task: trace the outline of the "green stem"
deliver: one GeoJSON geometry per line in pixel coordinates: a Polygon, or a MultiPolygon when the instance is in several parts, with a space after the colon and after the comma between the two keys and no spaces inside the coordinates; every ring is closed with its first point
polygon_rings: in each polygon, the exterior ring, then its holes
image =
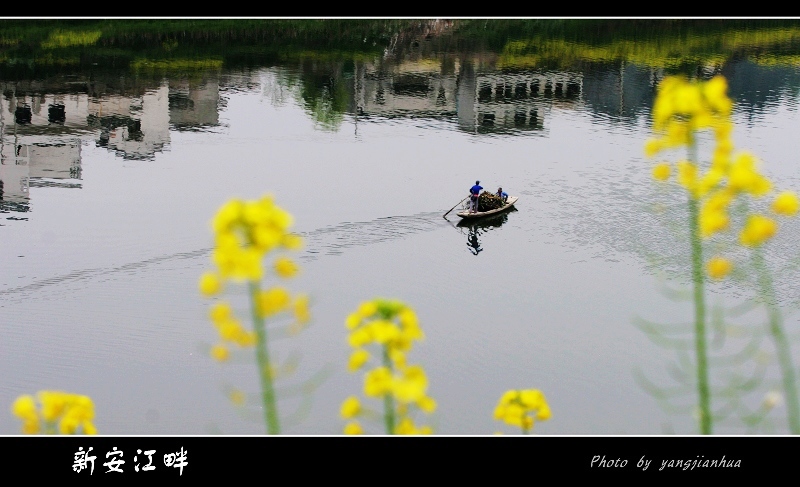
{"type": "MultiPolygon", "coordinates": [[[[384,395],[384,418],[387,434],[393,435],[395,431],[395,424],[396,420],[395,415],[395,409],[393,397],[391,392],[384,395]]],[[[383,363],[389,370],[391,374],[392,371],[392,365],[389,356],[388,348],[384,346],[383,351],[383,363]]]]}
{"type": "Polygon", "coordinates": [[[800,434],[800,404],[798,400],[796,381],[791,353],[791,349],[782,325],[782,316],[778,308],[774,288],[764,258],[762,248],[758,246],[753,253],[754,262],[759,274],[759,283],[762,299],[767,308],[769,319],[769,328],[776,348],[787,405],[787,417],[791,434],[800,434]]]}
{"type": "MultiPolygon", "coordinates": [[[[689,199],[690,233],[692,256],[692,276],[694,288],[693,290],[695,310],[695,344],[697,363],[697,385],[700,415],[699,426],[701,434],[712,434],[712,421],[710,403],[710,392],[708,376],[708,366],[706,332],[706,319],[702,246],[699,222],[699,200],[691,193],[689,199]]],[[[690,143],[690,160],[696,161],[696,150],[695,143],[690,143]]]]}
{"type": "Polygon", "coordinates": [[[260,292],[260,284],[255,281],[250,281],[249,285],[252,317],[257,340],[256,341],[256,356],[259,373],[265,422],[267,427],[267,433],[273,435],[280,434],[279,422],[278,418],[275,394],[269,356],[265,321],[258,309],[258,299],[260,292]]]}

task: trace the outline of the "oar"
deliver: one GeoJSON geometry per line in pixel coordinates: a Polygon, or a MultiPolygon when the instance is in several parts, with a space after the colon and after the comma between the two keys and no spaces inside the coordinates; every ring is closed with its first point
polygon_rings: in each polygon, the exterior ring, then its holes
{"type": "Polygon", "coordinates": [[[460,201],[449,210],[443,215],[443,219],[448,214],[460,204],[468,198],[470,196],[466,197],[460,201]]]}

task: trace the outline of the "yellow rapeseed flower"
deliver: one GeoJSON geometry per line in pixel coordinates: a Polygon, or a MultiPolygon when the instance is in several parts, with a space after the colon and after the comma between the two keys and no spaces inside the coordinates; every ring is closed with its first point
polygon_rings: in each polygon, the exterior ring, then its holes
{"type": "Polygon", "coordinates": [[[523,406],[517,403],[512,403],[504,407],[504,413],[503,411],[502,419],[505,423],[513,426],[524,427],[523,419],[525,416],[526,411],[523,406]]]}
{"type": "Polygon", "coordinates": [[[295,320],[301,325],[305,324],[309,322],[311,318],[311,314],[309,308],[309,304],[310,300],[307,295],[302,294],[297,296],[293,304],[293,309],[295,320]]]}
{"type": "Polygon", "coordinates": [[[280,245],[283,237],[280,230],[270,227],[260,226],[256,226],[251,229],[253,243],[256,248],[263,252],[269,251],[280,245]]]}
{"type": "Polygon", "coordinates": [[[340,411],[342,418],[347,419],[353,418],[361,412],[361,406],[360,402],[358,398],[354,396],[350,396],[342,403],[340,411]]]}
{"type": "Polygon", "coordinates": [[[67,395],[60,391],[41,391],[37,394],[42,407],[41,412],[45,421],[54,421],[63,414],[67,404],[67,395]]]}
{"type": "Polygon", "coordinates": [[[223,345],[214,345],[211,349],[210,353],[213,358],[218,361],[221,362],[228,360],[229,356],[229,352],[228,348],[223,345]]]}
{"type": "Polygon", "coordinates": [[[419,322],[416,313],[410,308],[405,307],[398,313],[398,317],[401,325],[404,329],[419,329],[419,322]]]}
{"type": "Polygon", "coordinates": [[[29,435],[38,434],[41,432],[41,423],[37,420],[32,421],[23,421],[21,430],[23,434],[29,435]]]}
{"type": "Polygon", "coordinates": [[[232,341],[241,347],[251,347],[256,345],[257,339],[256,333],[249,330],[245,330],[242,326],[239,330],[237,334],[233,337],[232,341]]]}
{"type": "Polygon", "coordinates": [[[427,396],[425,396],[420,398],[417,402],[417,406],[423,411],[427,413],[431,413],[435,411],[437,407],[437,404],[435,400],[427,396]]]}
{"type": "Polygon", "coordinates": [[[727,95],[727,81],[724,76],[717,75],[703,85],[704,93],[705,97],[712,108],[723,115],[728,115],[732,112],[733,104],[732,100],[727,95]]]}
{"type": "Polygon", "coordinates": [[[515,390],[507,390],[501,397],[499,403],[502,405],[506,405],[518,399],[519,395],[519,391],[515,390]]]}
{"type": "MultiPolygon", "coordinates": [[[[231,354],[229,347],[251,347],[257,345],[268,348],[266,328],[266,319],[282,313],[293,315],[293,320],[284,329],[288,336],[299,332],[310,319],[309,298],[304,295],[293,296],[283,287],[277,286],[263,290],[261,281],[265,272],[264,265],[265,256],[273,250],[283,249],[294,250],[302,246],[302,238],[288,232],[293,223],[293,216],[276,205],[271,195],[265,195],[259,199],[247,201],[235,198],[223,204],[211,220],[214,235],[211,259],[216,269],[201,276],[199,285],[201,293],[208,296],[220,293],[228,281],[246,285],[248,296],[251,302],[253,327],[247,330],[236,318],[229,304],[219,302],[214,304],[210,311],[210,317],[222,340],[210,349],[210,356],[220,362],[228,360],[231,354]]],[[[289,365],[278,371],[270,365],[265,353],[256,353],[257,369],[262,383],[272,384],[278,373],[292,373],[289,365]]],[[[280,431],[275,398],[264,395],[261,404],[267,412],[265,419],[269,434],[276,434],[280,431]]],[[[279,257],[272,262],[276,276],[283,278],[293,277],[299,270],[298,265],[288,257],[279,257]]]]}
{"type": "Polygon", "coordinates": [[[425,397],[428,384],[426,375],[422,367],[416,365],[407,367],[402,370],[400,377],[395,378],[392,382],[392,391],[395,398],[403,403],[415,403],[425,397]]]}
{"type": "Polygon", "coordinates": [[[369,360],[370,356],[369,352],[363,349],[356,349],[350,356],[348,364],[348,370],[352,372],[359,369],[369,360]]]}
{"type": "Polygon", "coordinates": [[[788,190],[777,195],[772,205],[772,209],[775,213],[787,216],[792,216],[796,214],[798,210],[798,199],[796,194],[788,190]]]}
{"type": "Polygon", "coordinates": [[[212,296],[218,294],[222,288],[222,283],[219,277],[216,273],[210,272],[205,272],[201,277],[199,284],[199,288],[201,293],[206,296],[212,296]]]}
{"type": "Polygon", "coordinates": [[[698,196],[705,196],[711,191],[717,188],[717,186],[721,184],[726,175],[724,171],[712,167],[702,176],[698,182],[697,193],[698,196]]]}
{"type": "Polygon", "coordinates": [[[386,344],[398,338],[400,334],[400,330],[393,322],[385,320],[375,320],[368,324],[371,330],[371,334],[376,342],[380,344],[386,344]]]}
{"type": "Polygon", "coordinates": [[[359,325],[363,319],[358,313],[352,313],[347,316],[345,323],[347,329],[352,330],[359,326],[359,325]]]}
{"type": "Polygon", "coordinates": [[[366,318],[371,316],[377,312],[377,306],[375,302],[371,301],[367,301],[360,304],[356,312],[358,316],[362,318],[366,318]]]}
{"type": "MultiPolygon", "coordinates": [[[[268,252],[280,246],[289,249],[298,249],[303,242],[299,236],[291,234],[287,231],[293,222],[293,216],[275,204],[271,195],[267,195],[258,200],[248,201],[233,198],[222,206],[212,220],[212,226],[215,236],[215,246],[212,252],[212,260],[217,265],[218,275],[222,280],[230,279],[236,281],[258,281],[263,277],[262,258],[268,252]]],[[[290,277],[297,273],[298,267],[289,259],[283,258],[276,261],[276,272],[282,277],[290,277]]],[[[209,275],[201,279],[201,293],[210,293],[216,288],[209,275]]]]}
{"type": "Polygon", "coordinates": [[[645,153],[647,157],[653,157],[664,148],[663,143],[658,139],[651,139],[646,142],[645,147],[645,153]]]}
{"type": "Polygon", "coordinates": [[[709,210],[702,211],[700,215],[700,224],[701,236],[705,238],[710,236],[717,232],[725,230],[729,227],[729,219],[726,213],[720,210],[708,209],[709,210]]]}
{"type": "Polygon", "coordinates": [[[288,291],[284,288],[276,286],[261,293],[258,297],[258,309],[261,316],[266,317],[272,316],[285,310],[291,305],[291,297],[288,291]]]}
{"type": "Polygon", "coordinates": [[[703,204],[703,211],[724,211],[730,204],[733,200],[734,193],[728,188],[722,189],[712,193],[706,198],[703,204]]]}
{"type": "Polygon", "coordinates": [[[231,308],[229,304],[225,302],[217,302],[212,305],[209,312],[209,316],[212,322],[216,325],[218,325],[224,322],[233,317],[233,313],[231,308]]]}
{"type": "Polygon", "coordinates": [[[35,400],[33,396],[29,395],[22,395],[17,398],[12,405],[12,413],[16,416],[23,420],[34,420],[38,419],[38,414],[35,400]]]}
{"type": "Polygon", "coordinates": [[[728,118],[723,117],[715,124],[714,128],[714,134],[718,142],[728,141],[732,144],[731,139],[732,134],[734,127],[733,122],[728,118]]]}
{"type": "Polygon", "coordinates": [[[348,342],[351,347],[355,348],[359,348],[364,346],[368,344],[373,341],[370,328],[361,327],[354,330],[349,334],[348,338],[348,342]]]}
{"type": "Polygon", "coordinates": [[[274,264],[274,268],[276,272],[280,277],[285,278],[290,278],[295,276],[298,272],[299,268],[295,262],[290,259],[285,257],[281,257],[276,260],[274,264]]]}
{"type": "Polygon", "coordinates": [[[732,268],[732,265],[730,261],[724,258],[720,257],[714,257],[708,261],[706,268],[708,275],[714,279],[721,279],[729,274],[732,268]]]}
{"type": "Polygon", "coordinates": [[[370,371],[366,373],[364,380],[364,395],[371,397],[380,397],[392,391],[392,384],[393,380],[391,372],[388,368],[382,366],[370,371]]]}
{"type": "Polygon", "coordinates": [[[405,416],[399,423],[395,428],[395,434],[402,435],[428,435],[432,433],[431,428],[427,426],[417,427],[411,418],[405,416]]]}
{"type": "Polygon", "coordinates": [[[59,431],[61,434],[68,435],[75,434],[77,430],[81,423],[74,417],[65,416],[59,423],[59,431]]]}
{"type": "Polygon", "coordinates": [[[229,319],[222,322],[220,322],[217,326],[219,333],[221,339],[225,341],[235,341],[237,336],[244,332],[244,328],[242,326],[237,320],[233,319],[229,319]]]}
{"type": "Polygon", "coordinates": [[[407,365],[407,359],[405,350],[401,350],[395,347],[390,349],[388,353],[389,358],[395,368],[400,369],[404,369],[407,365]]]}
{"type": "Polygon", "coordinates": [[[671,173],[671,166],[667,163],[660,163],[653,167],[652,176],[656,179],[662,181],[666,181],[669,177],[671,173]]]}
{"type": "Polygon", "coordinates": [[[552,413],[548,403],[544,401],[539,407],[536,414],[536,419],[540,421],[544,421],[550,419],[552,415],[552,413]]]}
{"type": "Polygon", "coordinates": [[[748,217],[746,224],[740,235],[740,241],[743,245],[752,247],[757,246],[763,243],[774,236],[777,231],[778,226],[775,221],[762,215],[755,214],[748,217]]]}
{"type": "Polygon", "coordinates": [[[677,147],[689,144],[689,141],[691,132],[686,123],[682,121],[673,120],[668,124],[666,131],[666,135],[662,143],[667,147],[677,147]]]}
{"type": "Polygon", "coordinates": [[[537,409],[544,403],[544,395],[538,390],[530,389],[532,390],[526,390],[520,391],[519,400],[526,408],[531,409],[537,409]]]}
{"type": "Polygon", "coordinates": [[[289,250],[297,250],[303,247],[303,240],[300,236],[293,234],[284,234],[281,238],[281,245],[285,248],[289,250]]]}
{"type": "Polygon", "coordinates": [[[94,417],[94,403],[88,396],[57,391],[42,390],[38,392],[35,399],[30,395],[19,396],[12,405],[12,413],[22,420],[22,434],[39,434],[42,430],[42,423],[44,423],[46,433],[77,434],[81,433],[89,435],[97,434],[97,430],[92,421],[94,417]],[[37,399],[39,407],[37,409],[37,399]]]}
{"type": "Polygon", "coordinates": [[[417,317],[413,310],[401,302],[383,299],[378,299],[361,303],[356,311],[348,316],[345,322],[346,329],[352,330],[347,339],[352,347],[359,348],[373,342],[386,347],[388,351],[396,350],[403,351],[409,350],[413,341],[424,340],[424,335],[419,326],[417,317]]]}
{"type": "Polygon", "coordinates": [[[677,87],[674,97],[674,111],[679,114],[684,115],[697,114],[703,109],[702,104],[703,102],[700,90],[698,85],[694,84],[683,83],[681,86],[677,87]]]}
{"type": "Polygon", "coordinates": [[[82,426],[83,430],[86,435],[97,435],[98,431],[96,427],[92,422],[88,421],[85,421],[82,426]]]}
{"type": "Polygon", "coordinates": [[[691,192],[695,192],[695,186],[697,182],[697,174],[698,170],[696,165],[693,163],[685,160],[678,162],[678,182],[688,190],[691,192]]]}
{"type": "Polygon", "coordinates": [[[757,168],[758,162],[755,156],[747,152],[743,152],[735,156],[728,170],[728,184],[731,189],[736,192],[747,192],[755,196],[760,196],[765,194],[771,189],[771,182],[758,172],[757,168]]]}
{"type": "Polygon", "coordinates": [[[728,136],[718,134],[712,157],[712,167],[715,167],[726,172],[731,161],[731,156],[734,148],[733,143],[728,136]]]}
{"type": "MultiPolygon", "coordinates": [[[[719,76],[704,82],[691,81],[681,76],[669,76],[660,82],[657,95],[653,105],[653,130],[662,137],[649,140],[645,147],[645,154],[650,158],[662,149],[693,144],[695,131],[709,128],[714,130],[718,139],[722,140],[730,134],[729,119],[733,103],[727,96],[727,83],[723,77],[719,76]]],[[[724,151],[718,155],[724,158],[724,151]]]]}
{"type": "Polygon", "coordinates": [[[363,392],[364,396],[382,399],[394,399],[384,404],[386,418],[395,418],[386,424],[395,424],[394,429],[386,434],[430,434],[431,428],[426,426],[416,427],[410,420],[410,415],[417,409],[425,413],[432,413],[436,408],[436,402],[427,395],[428,381],[422,366],[407,364],[406,354],[411,348],[413,342],[424,338],[417,315],[412,308],[399,301],[379,298],[360,303],[357,309],[346,318],[345,326],[349,331],[347,339],[350,346],[355,349],[348,360],[348,368],[351,372],[362,368],[371,357],[368,347],[374,347],[379,350],[374,356],[383,358],[383,364],[365,372],[363,392]]]}
{"type": "Polygon", "coordinates": [[[509,425],[519,427],[525,432],[531,429],[534,423],[534,419],[543,421],[551,418],[551,411],[544,395],[540,390],[534,389],[527,389],[525,390],[508,390],[502,395],[495,408],[493,415],[496,420],[502,421],[509,425]]]}
{"type": "Polygon", "coordinates": [[[344,428],[343,432],[347,435],[360,435],[364,434],[364,430],[358,422],[353,421],[347,424],[344,428]]]}
{"type": "Polygon", "coordinates": [[[212,227],[215,233],[221,233],[229,230],[240,217],[242,211],[243,203],[240,199],[233,199],[226,203],[220,208],[212,221],[212,227]]]}

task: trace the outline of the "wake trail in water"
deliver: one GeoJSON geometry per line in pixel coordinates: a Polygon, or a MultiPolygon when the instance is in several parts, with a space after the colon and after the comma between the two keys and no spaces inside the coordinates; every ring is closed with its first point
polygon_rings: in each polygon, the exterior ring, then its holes
{"type": "MultiPolygon", "coordinates": [[[[345,222],[298,234],[304,238],[305,250],[298,258],[303,261],[312,261],[324,255],[336,256],[341,254],[347,249],[372,245],[392,240],[400,239],[414,234],[433,230],[449,224],[441,219],[441,212],[426,212],[410,215],[384,217],[364,222],[345,222]]],[[[53,285],[94,279],[98,277],[139,270],[162,263],[202,257],[211,254],[211,247],[187,252],[180,252],[151,258],[114,267],[100,267],[73,271],[67,274],[38,280],[24,285],[8,289],[0,290],[0,297],[33,292],[53,285]]]]}

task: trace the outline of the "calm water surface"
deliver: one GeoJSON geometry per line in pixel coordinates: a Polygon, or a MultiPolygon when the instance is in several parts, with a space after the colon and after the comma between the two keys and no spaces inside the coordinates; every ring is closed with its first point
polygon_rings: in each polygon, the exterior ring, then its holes
{"type": "MultiPolygon", "coordinates": [[[[327,61],[309,54],[288,61],[180,72],[92,74],[63,71],[38,78],[3,74],[0,104],[2,207],[0,223],[0,404],[10,405],[16,396],[47,388],[85,393],[94,399],[101,434],[261,434],[260,413],[241,414],[226,397],[233,387],[256,396],[258,385],[251,350],[219,365],[206,352],[217,337],[197,288],[198,276],[210,269],[211,217],[231,197],[253,199],[270,192],[293,217],[307,244],[297,257],[303,270],[290,289],[312,295],[314,321],[301,335],[272,343],[279,360],[297,364],[295,375],[281,380],[286,434],[339,434],[343,423],[338,414],[341,400],[361,390],[361,377],[345,371],[349,352],[343,320],[361,301],[379,296],[400,298],[416,309],[427,338],[408,357],[425,368],[439,408],[429,421],[440,434],[490,434],[507,429],[491,417],[497,398],[509,388],[538,388],[545,393],[553,412],[552,420],[535,425],[539,435],[695,433],[692,392],[674,398],[675,410],[664,409],[636,377],[673,385],[670,365],[680,355],[655,343],[635,323],[638,318],[677,324],[691,322],[691,303],[669,300],[662,286],[685,290],[686,245],[669,230],[685,224],[678,195],[654,186],[642,148],[650,133],[649,114],[657,84],[670,70],[635,60],[581,61],[555,68],[523,62],[504,66],[498,52],[425,49],[425,37],[402,39],[407,48],[351,59],[327,61]],[[460,225],[454,212],[442,218],[475,181],[520,197],[516,211],[478,225],[460,225]],[[310,396],[292,395],[291,385],[321,379],[310,396]]],[[[800,90],[800,62],[762,63],[745,55],[695,65],[696,76],[726,75],[736,105],[734,142],[762,158],[764,171],[780,189],[800,190],[798,94],[800,90]]],[[[788,220],[769,249],[778,265],[797,259],[798,223],[788,220]]],[[[760,430],[746,430],[734,414],[717,426],[715,433],[785,433],[784,408],[780,404],[760,430]]],[[[769,341],[761,343],[769,368],[754,390],[740,393],[743,403],[755,408],[776,383],[777,374],[769,341]]],[[[778,277],[782,305],[791,310],[798,297],[797,275],[787,270],[778,277]]],[[[750,295],[745,286],[713,286],[712,302],[735,304],[750,295]]],[[[734,375],[755,373],[747,363],[736,369],[723,366],[711,375],[721,388],[734,375]]],[[[0,433],[16,434],[20,423],[9,414],[0,414],[0,433]]],[[[758,327],[763,317],[750,313],[736,321],[758,327]]],[[[794,339],[799,325],[793,314],[785,324],[794,339]]]]}

